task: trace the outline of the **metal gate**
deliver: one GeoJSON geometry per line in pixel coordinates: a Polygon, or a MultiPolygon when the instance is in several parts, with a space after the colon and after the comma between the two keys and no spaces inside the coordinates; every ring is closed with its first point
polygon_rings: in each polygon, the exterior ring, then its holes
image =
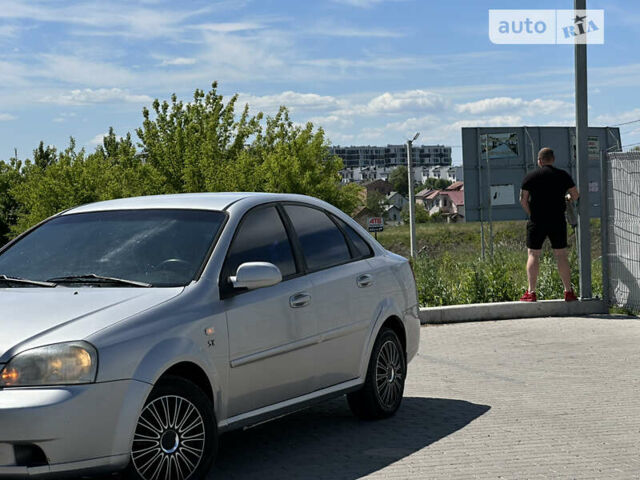
{"type": "Polygon", "coordinates": [[[603,181],[603,209],[602,224],[603,256],[606,260],[603,264],[603,292],[604,300],[611,305],[622,307],[640,313],[640,151],[608,153],[602,167],[603,181]]]}

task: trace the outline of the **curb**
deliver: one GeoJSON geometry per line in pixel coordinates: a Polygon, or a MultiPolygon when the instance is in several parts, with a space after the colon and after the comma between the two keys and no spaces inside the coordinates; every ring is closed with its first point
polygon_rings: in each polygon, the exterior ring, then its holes
{"type": "Polygon", "coordinates": [[[571,302],[566,302],[562,300],[547,300],[535,302],[513,302],[491,303],[460,305],[438,307],[420,308],[419,315],[421,324],[440,324],[527,318],[546,317],[579,316],[593,314],[608,313],[608,308],[601,299],[590,299],[571,302]]]}

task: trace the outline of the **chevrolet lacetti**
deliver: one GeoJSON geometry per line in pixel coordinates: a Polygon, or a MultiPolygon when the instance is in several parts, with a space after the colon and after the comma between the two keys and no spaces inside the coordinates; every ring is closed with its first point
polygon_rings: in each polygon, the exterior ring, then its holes
{"type": "Polygon", "coordinates": [[[408,364],[419,348],[419,320],[415,281],[408,261],[384,249],[350,217],[323,201],[300,195],[239,193],[152,196],[108,201],[73,208],[51,217],[0,249],[0,477],[64,477],[123,471],[125,478],[178,480],[203,478],[214,460],[219,433],[249,426],[345,393],[351,410],[362,419],[390,417],[401,405],[408,364]]]}

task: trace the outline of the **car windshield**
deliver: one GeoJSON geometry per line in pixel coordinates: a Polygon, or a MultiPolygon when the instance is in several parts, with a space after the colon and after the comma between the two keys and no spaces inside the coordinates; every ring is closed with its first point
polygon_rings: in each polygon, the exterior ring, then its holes
{"type": "Polygon", "coordinates": [[[191,282],[199,272],[225,219],[225,213],[214,211],[175,209],[148,209],[107,211],[63,215],[49,220],[16,242],[0,254],[0,275],[37,281],[50,281],[63,285],[67,283],[118,287],[137,286],[120,280],[142,283],[157,287],[182,286],[191,282]]]}

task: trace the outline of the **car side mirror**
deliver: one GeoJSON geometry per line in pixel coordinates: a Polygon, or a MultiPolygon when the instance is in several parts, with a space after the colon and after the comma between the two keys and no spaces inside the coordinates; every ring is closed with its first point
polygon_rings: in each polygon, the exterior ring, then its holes
{"type": "Polygon", "coordinates": [[[246,288],[250,290],[275,285],[282,281],[282,275],[278,267],[271,263],[265,262],[247,262],[240,265],[237,270],[235,276],[230,276],[229,279],[234,288],[246,288]]]}

